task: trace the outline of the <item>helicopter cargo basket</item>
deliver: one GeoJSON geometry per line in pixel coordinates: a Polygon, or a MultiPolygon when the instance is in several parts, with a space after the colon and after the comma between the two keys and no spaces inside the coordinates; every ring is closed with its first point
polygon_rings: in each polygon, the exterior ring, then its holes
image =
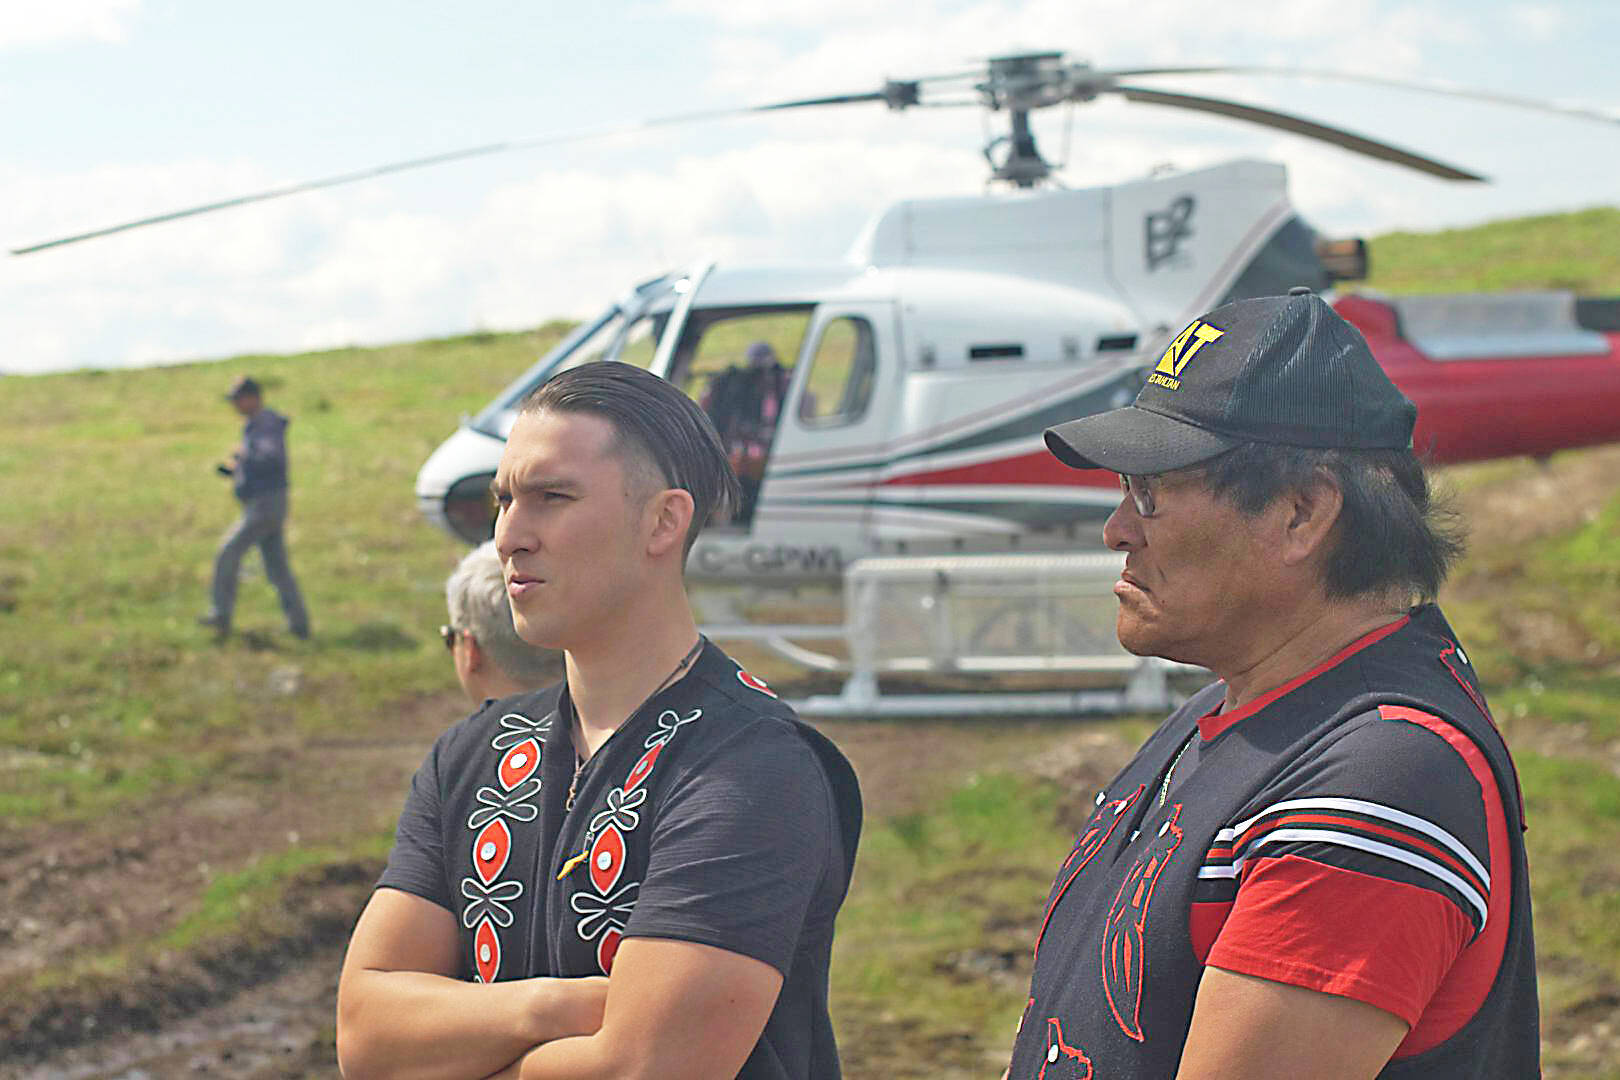
{"type": "MultiPolygon", "coordinates": [[[[840,694],[814,696],[793,703],[806,717],[1082,714],[1162,711],[1179,702],[1167,677],[1200,669],[1126,653],[1115,635],[1116,600],[1111,591],[1124,561],[1119,554],[1012,553],[995,555],[868,557],[851,564],[844,578],[844,624],[840,627],[762,627],[734,635],[761,638],[782,655],[810,667],[848,672],[840,694]],[[847,663],[790,642],[808,631],[818,637],[843,639],[850,653],[847,663]],[[976,687],[945,692],[883,692],[880,676],[891,682],[947,681],[976,687]],[[1085,684],[1083,688],[1058,690],[1020,689],[1018,684],[1058,679],[1085,684]]],[[[716,636],[734,636],[718,627],[716,636]]]]}

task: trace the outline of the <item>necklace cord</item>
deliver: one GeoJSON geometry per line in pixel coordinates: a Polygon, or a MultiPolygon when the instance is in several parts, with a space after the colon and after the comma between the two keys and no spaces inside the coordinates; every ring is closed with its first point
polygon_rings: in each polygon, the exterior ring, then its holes
{"type": "MultiPolygon", "coordinates": [[[[627,720],[637,715],[656,697],[675,682],[684,671],[695,659],[701,650],[705,640],[700,634],[697,640],[691,648],[681,659],[676,666],[630,714],[627,720]]],[[[575,765],[565,801],[564,812],[571,811],[574,806],[578,782],[587,759],[581,756],[575,747],[575,765]]],[[[571,743],[573,725],[577,720],[577,712],[570,703],[571,743]]]]}

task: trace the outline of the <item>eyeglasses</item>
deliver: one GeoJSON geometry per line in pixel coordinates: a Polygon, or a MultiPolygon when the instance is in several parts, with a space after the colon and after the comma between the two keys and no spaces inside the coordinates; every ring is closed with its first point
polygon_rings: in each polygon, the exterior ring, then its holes
{"type": "Polygon", "coordinates": [[[441,638],[447,650],[453,650],[458,636],[462,631],[448,625],[440,625],[438,629],[441,638]]]}
{"type": "Polygon", "coordinates": [[[1152,517],[1156,512],[1156,501],[1154,488],[1158,478],[1147,476],[1134,476],[1119,474],[1119,481],[1122,492],[1131,497],[1139,516],[1146,518],[1152,517]]]}

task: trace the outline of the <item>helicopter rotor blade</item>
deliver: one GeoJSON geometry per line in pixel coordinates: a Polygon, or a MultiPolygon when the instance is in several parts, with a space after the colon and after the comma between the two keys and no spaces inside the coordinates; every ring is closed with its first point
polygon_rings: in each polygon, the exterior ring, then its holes
{"type": "Polygon", "coordinates": [[[1475,89],[1434,80],[1407,80],[1340,70],[1276,65],[1191,65],[1114,69],[1098,72],[1105,77],[1130,77],[1159,75],[1254,74],[1349,82],[1407,90],[1526,109],[1569,118],[1590,120],[1620,126],[1620,115],[1598,109],[1563,104],[1475,89]]]}
{"type": "Polygon", "coordinates": [[[1290,114],[1228,100],[1115,84],[1099,92],[1116,93],[1132,102],[1181,108],[1225,116],[1319,140],[1353,152],[1416,170],[1447,180],[1483,183],[1484,176],[1355,133],[1290,114]]]}
{"type": "Polygon", "coordinates": [[[631,124],[578,132],[535,136],[479,145],[399,161],[274,188],[176,210],[10,249],[14,257],[214,212],[432,166],[511,151],[590,140],[672,126],[789,109],[882,101],[895,110],[919,104],[917,83],[890,81],[881,91],[810,98],[725,109],[671,115],[631,124]]]}

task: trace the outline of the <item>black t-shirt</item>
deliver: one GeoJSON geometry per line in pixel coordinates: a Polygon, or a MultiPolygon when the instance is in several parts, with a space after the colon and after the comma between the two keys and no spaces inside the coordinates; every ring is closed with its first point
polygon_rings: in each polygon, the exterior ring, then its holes
{"type": "Polygon", "coordinates": [[[697,942],[761,960],[782,972],[784,984],[761,1038],[739,1077],[837,1077],[840,1071],[826,1004],[833,921],[847,889],[861,822],[860,796],[853,772],[840,752],[714,645],[707,643],[688,674],[645,705],[604,743],[579,774],[573,811],[564,808],[575,759],[565,717],[572,715],[565,686],[492,702],[441,736],[414,778],[380,887],[399,888],[444,907],[459,918],[463,977],[487,982],[541,975],[569,977],[608,973],[623,936],[657,937],[697,942]]]}

